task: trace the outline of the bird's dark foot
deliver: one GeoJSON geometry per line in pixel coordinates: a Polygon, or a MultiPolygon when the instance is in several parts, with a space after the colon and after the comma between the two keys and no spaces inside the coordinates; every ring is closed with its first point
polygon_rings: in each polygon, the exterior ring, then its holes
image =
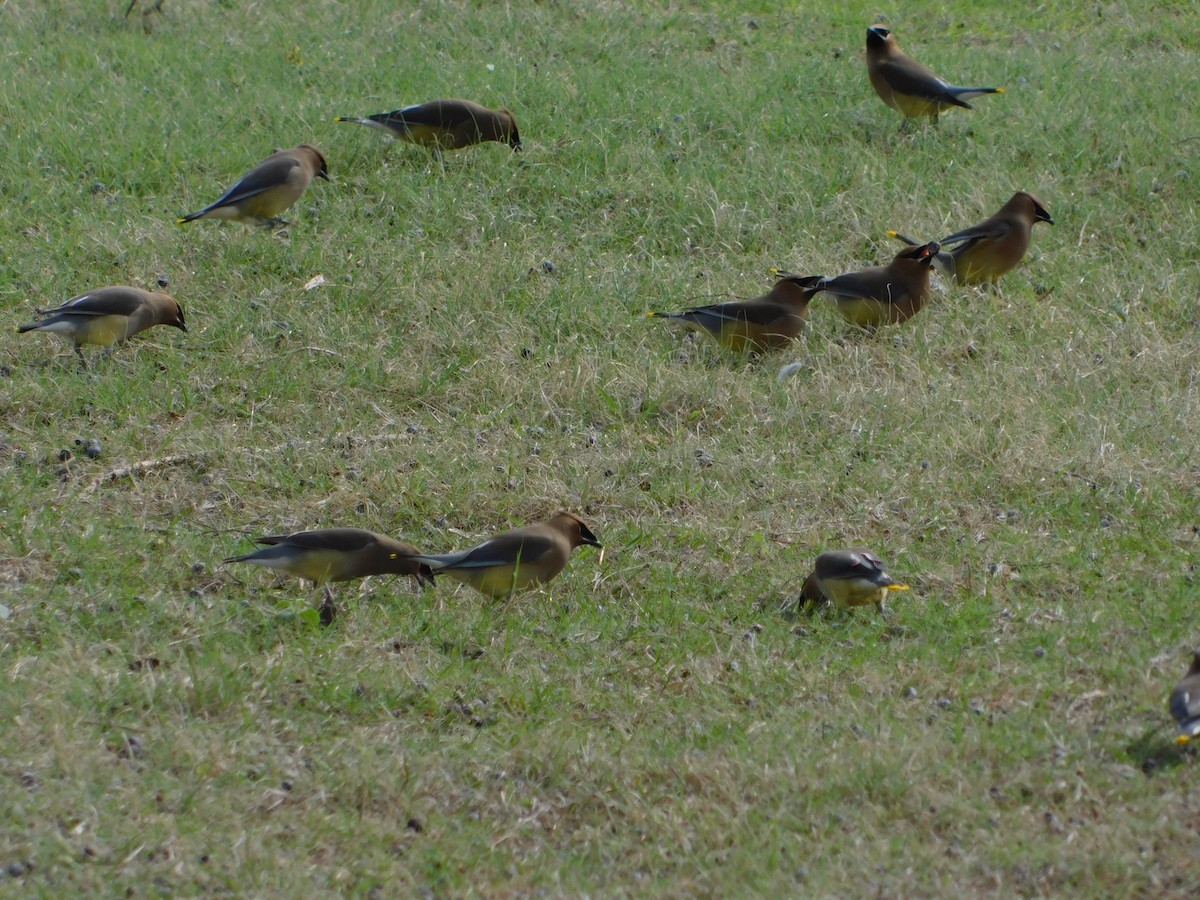
{"type": "Polygon", "coordinates": [[[327,627],[331,625],[335,618],[337,609],[331,597],[326,596],[319,610],[319,621],[322,626],[327,627]]]}

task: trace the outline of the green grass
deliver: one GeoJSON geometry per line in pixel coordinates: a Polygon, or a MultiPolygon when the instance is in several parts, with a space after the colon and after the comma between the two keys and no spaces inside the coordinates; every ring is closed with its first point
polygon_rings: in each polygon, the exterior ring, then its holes
{"type": "Polygon", "coordinates": [[[1186,895],[1198,889],[1195,757],[1172,746],[1164,703],[1196,640],[1200,407],[1197,377],[1199,46],[1189,9],[932,4],[919,8],[752,3],[465,4],[167,2],[165,17],[121,19],[126,3],[1,3],[0,307],[9,328],[89,287],[166,279],[187,312],[188,334],[156,328],[83,371],[61,344],[34,333],[0,343],[0,726],[0,890],[26,894],[483,895],[1186,895]],[[887,228],[934,238],[989,215],[1017,188],[1037,192],[1056,218],[996,294],[943,284],[918,318],[869,338],[852,335],[821,299],[802,343],[760,362],[729,355],[643,313],[766,291],[771,266],[832,275],[891,257],[887,228]],[[548,591],[496,605],[448,582],[418,596],[405,578],[341,586],[342,616],[327,630],[310,624],[311,592],[251,567],[220,567],[260,533],[338,525],[373,528],[440,552],[566,507],[585,515],[607,549],[580,551],[548,591]],[[334,120],[442,96],[463,96],[514,110],[526,149],[520,161],[498,144],[435,158],[334,120]],[[937,126],[908,128],[870,92],[861,57],[863,30],[884,12],[906,51],[955,81],[1006,86],[937,126]],[[173,219],[210,201],[271,150],[309,141],[325,151],[335,183],[316,182],[292,212],[287,233],[173,219]],[[888,616],[783,613],[821,549],[867,544],[909,585],[888,616]],[[73,442],[90,437],[104,446],[92,461],[73,442]]]}

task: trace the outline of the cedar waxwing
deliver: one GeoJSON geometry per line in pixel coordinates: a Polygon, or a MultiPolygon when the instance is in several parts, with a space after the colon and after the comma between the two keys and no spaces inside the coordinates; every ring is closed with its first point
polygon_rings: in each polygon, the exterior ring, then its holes
{"type": "Polygon", "coordinates": [[[448,576],[494,598],[505,597],[512,593],[547,583],[563,570],[574,548],[583,545],[603,547],[585,523],[576,515],[563,511],[544,522],[512,530],[493,537],[468,550],[440,555],[419,555],[414,558],[430,566],[434,574],[448,576]]]}
{"type": "Polygon", "coordinates": [[[866,52],[869,79],[876,92],[885,104],[899,111],[906,117],[931,116],[936,122],[940,111],[953,107],[974,108],[964,99],[984,94],[1004,92],[999,88],[961,87],[950,84],[900,50],[895,38],[889,29],[881,25],[875,25],[867,29],[866,52]]]}
{"type": "Polygon", "coordinates": [[[507,143],[516,152],[522,148],[515,117],[506,109],[490,109],[468,100],[444,99],[425,103],[363,118],[339,117],[334,121],[356,123],[380,129],[398,139],[421,145],[431,145],[438,150],[453,150],[488,141],[507,143]]]}
{"type": "Polygon", "coordinates": [[[177,301],[168,294],[126,286],[113,286],[99,289],[74,297],[57,308],[36,311],[48,318],[36,323],[20,326],[17,332],[43,331],[57,334],[73,343],[75,351],[83,361],[82,348],[85,343],[109,347],[155,325],[170,325],[186,332],[183,310],[177,301]]]}
{"type": "Polygon", "coordinates": [[[357,528],[334,528],[260,537],[254,543],[264,545],[263,549],[239,556],[223,559],[224,563],[247,562],[275,569],[314,583],[317,588],[324,587],[324,605],[321,611],[323,624],[329,624],[333,615],[333,595],[328,583],[389,574],[412,575],[419,586],[434,583],[430,567],[419,560],[417,548],[383,535],[357,528]]]}
{"type": "Polygon", "coordinates": [[[1178,745],[1186,745],[1200,735],[1200,650],[1196,650],[1190,668],[1171,693],[1169,700],[1169,709],[1179,725],[1179,733],[1175,740],[1178,745]]]}
{"type": "Polygon", "coordinates": [[[330,181],[325,158],[317,148],[308,144],[302,144],[294,148],[276,152],[249,171],[217,201],[201,210],[179,218],[177,222],[181,224],[203,218],[211,218],[244,221],[271,226],[289,224],[277,217],[298,200],[315,176],[330,181]]]}
{"type": "Polygon", "coordinates": [[[882,560],[865,549],[826,551],[817,557],[814,572],[806,579],[800,595],[800,602],[813,604],[829,602],[840,608],[876,604],[878,610],[882,610],[889,590],[902,591],[909,588],[893,579],[885,572],[882,560]]]}
{"type": "MultiPolygon", "coordinates": [[[[1020,190],[995,214],[981,223],[954,233],[939,242],[944,249],[937,254],[934,266],[964,284],[993,282],[1018,264],[1028,249],[1034,224],[1038,222],[1054,223],[1050,214],[1035,196],[1020,190]]],[[[888,231],[889,235],[911,245],[917,242],[894,231],[888,231]]]]}
{"type": "Polygon", "coordinates": [[[918,313],[930,297],[930,268],[940,248],[937,241],[900,252],[889,265],[874,267],[829,278],[822,278],[814,286],[814,291],[826,291],[833,296],[839,313],[847,320],[863,328],[870,329],[887,324],[898,324],[918,313]]]}
{"type": "Polygon", "coordinates": [[[781,277],[769,293],[751,300],[737,301],[692,308],[676,313],[651,312],[648,316],[683,321],[690,327],[708,332],[724,347],[736,352],[750,351],[761,352],[785,347],[803,331],[809,301],[816,292],[814,287],[821,279],[817,276],[799,276],[781,272],[781,277]]]}

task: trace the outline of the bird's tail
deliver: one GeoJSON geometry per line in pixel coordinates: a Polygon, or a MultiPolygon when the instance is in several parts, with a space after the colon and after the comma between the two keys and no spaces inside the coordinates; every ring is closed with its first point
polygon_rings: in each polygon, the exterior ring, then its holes
{"type": "Polygon", "coordinates": [[[430,579],[443,569],[452,566],[461,561],[467,556],[468,550],[443,554],[413,554],[409,558],[416,560],[423,570],[428,570],[430,579]]]}
{"type": "Polygon", "coordinates": [[[208,207],[206,208],[177,218],[177,224],[181,225],[203,217],[212,207],[208,207]]]}
{"type": "MultiPolygon", "coordinates": [[[[340,117],[335,117],[335,122],[342,122],[362,125],[380,130],[394,135],[395,129],[386,122],[371,118],[349,117],[340,117]]],[[[405,126],[401,122],[397,127],[402,128],[405,126]]]]}
{"type": "Polygon", "coordinates": [[[947,87],[946,92],[955,101],[968,108],[972,108],[965,101],[970,98],[988,94],[1001,94],[1005,93],[1004,88],[952,86],[947,87]]]}
{"type": "Polygon", "coordinates": [[[896,239],[910,246],[917,246],[921,244],[921,242],[899,233],[897,231],[889,229],[886,233],[889,237],[896,239]]]}

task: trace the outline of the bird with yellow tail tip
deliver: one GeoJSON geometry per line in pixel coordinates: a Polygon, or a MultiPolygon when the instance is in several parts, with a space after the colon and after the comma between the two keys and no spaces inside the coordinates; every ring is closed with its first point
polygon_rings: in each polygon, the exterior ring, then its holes
{"type": "Polygon", "coordinates": [[[763,352],[784,348],[803,331],[809,302],[816,292],[815,285],[821,280],[819,276],[801,276],[788,273],[778,273],[779,279],[769,293],[751,300],[727,302],[670,313],[650,312],[648,317],[669,319],[683,322],[691,328],[708,333],[722,346],[735,352],[763,352]]]}
{"type": "Polygon", "coordinates": [[[276,152],[249,171],[231,188],[215,202],[200,210],[177,219],[178,225],[204,218],[240,221],[272,227],[290,224],[278,217],[301,197],[315,176],[330,181],[325,158],[317,148],[307,143],[293,148],[276,152]]]}
{"type": "Polygon", "coordinates": [[[370,576],[394,574],[414,577],[418,586],[435,583],[430,568],[419,559],[419,550],[411,545],[371,531],[355,528],[333,528],[259,537],[254,543],[263,545],[263,549],[224,559],[225,564],[243,562],[264,566],[312,582],[317,589],[324,588],[324,602],[320,610],[322,625],[332,622],[336,608],[329,583],[353,580],[370,576]]]}
{"type": "MultiPolygon", "coordinates": [[[[1054,225],[1053,218],[1039,199],[1029,192],[1018,191],[992,216],[980,223],[953,233],[940,241],[941,248],[934,263],[935,267],[962,284],[993,283],[1019,263],[1028,250],[1034,225],[1039,222],[1054,225]]],[[[911,246],[919,242],[889,229],[887,234],[911,246]]]]}
{"type": "Polygon", "coordinates": [[[476,144],[491,141],[507,144],[514,151],[521,151],[521,142],[516,120],[508,109],[490,109],[472,101],[457,99],[441,99],[363,118],[349,117],[337,117],[334,121],[354,123],[383,130],[396,139],[419,145],[432,146],[436,151],[460,149],[476,144]]]}
{"type": "Polygon", "coordinates": [[[850,608],[874,604],[878,611],[883,611],[888,592],[909,590],[907,586],[893,579],[886,571],[879,557],[864,549],[825,551],[817,557],[814,570],[805,581],[798,602],[804,604],[830,603],[839,608],[850,608]]]}
{"type": "Polygon", "coordinates": [[[823,291],[830,294],[840,315],[848,321],[864,329],[874,329],[883,325],[902,323],[919,312],[931,296],[930,269],[940,248],[937,241],[900,252],[889,265],[873,267],[828,278],[821,278],[812,286],[815,292],[823,291]]]}
{"type": "Polygon", "coordinates": [[[975,87],[964,87],[952,85],[903,52],[889,29],[880,24],[867,28],[866,56],[869,79],[875,91],[885,104],[899,111],[906,117],[932,117],[936,122],[941,111],[955,107],[974,109],[966,100],[979,95],[1004,93],[1003,88],[975,87]]]}
{"type": "Polygon", "coordinates": [[[115,345],[155,325],[169,325],[186,332],[183,309],[171,295],[127,286],[110,286],[81,294],[52,309],[36,311],[46,319],[18,327],[17,332],[41,331],[55,334],[72,342],[75,352],[83,363],[82,347],[87,344],[106,347],[110,353],[115,345]]]}
{"type": "Polygon", "coordinates": [[[499,534],[467,550],[439,555],[421,554],[414,558],[428,565],[435,575],[445,575],[493,598],[502,598],[514,593],[546,584],[565,568],[573,549],[585,545],[603,549],[601,544],[583,520],[573,513],[561,511],[545,521],[499,534]]]}
{"type": "Polygon", "coordinates": [[[1188,671],[1175,687],[1169,698],[1169,709],[1180,727],[1175,742],[1181,746],[1187,745],[1200,736],[1200,649],[1193,653],[1193,659],[1188,671]]]}

